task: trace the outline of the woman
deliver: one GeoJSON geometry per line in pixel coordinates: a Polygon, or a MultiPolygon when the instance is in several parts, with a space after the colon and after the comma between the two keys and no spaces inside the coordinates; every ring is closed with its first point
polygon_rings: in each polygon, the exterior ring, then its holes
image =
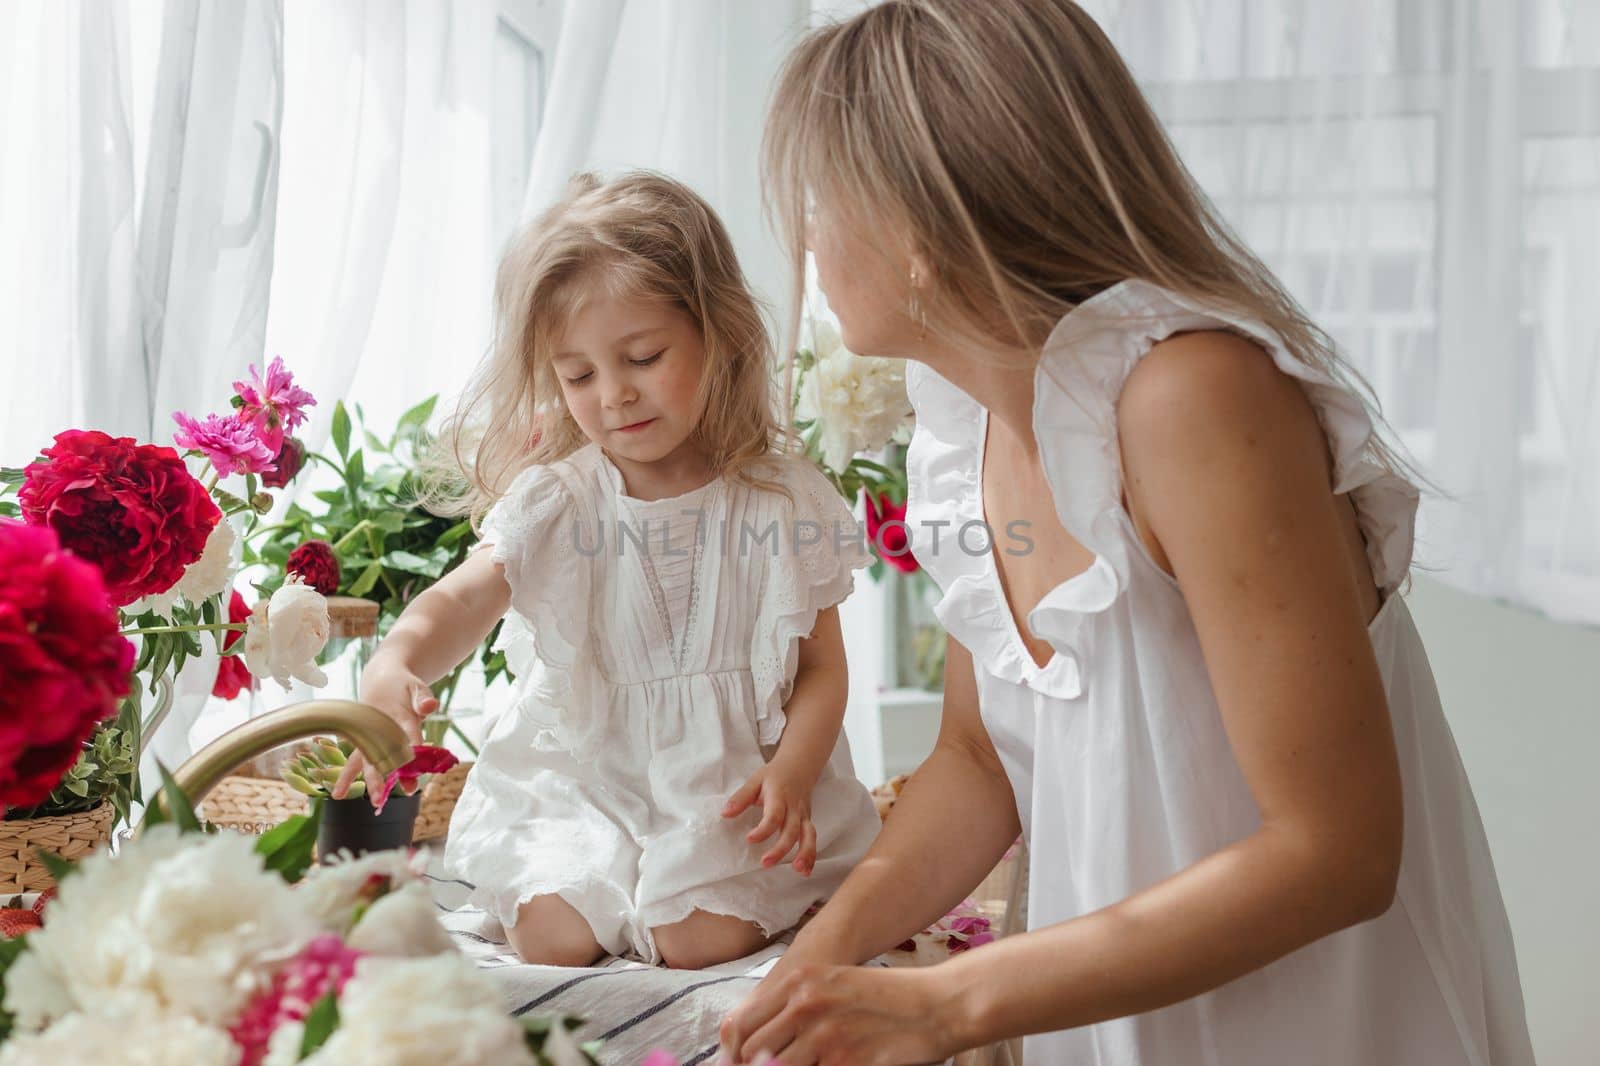
{"type": "Polygon", "coordinates": [[[877,845],[723,1032],[740,1062],[769,1051],[786,1063],[920,1063],[1024,1033],[1028,1063],[1112,1066],[1445,1066],[1532,1063],[1514,955],[1484,833],[1400,589],[1409,567],[1417,495],[1324,337],[1205,203],[1108,40],[1070,0],[892,0],[809,37],[786,63],[768,123],[767,175],[796,249],[807,242],[848,348],[905,359],[919,425],[910,455],[910,523],[918,557],[944,589],[938,612],[950,635],[939,745],[905,790],[877,845]],[[1032,852],[1028,932],[923,971],[853,969],[944,913],[977,884],[1021,830],[1032,852]]]}

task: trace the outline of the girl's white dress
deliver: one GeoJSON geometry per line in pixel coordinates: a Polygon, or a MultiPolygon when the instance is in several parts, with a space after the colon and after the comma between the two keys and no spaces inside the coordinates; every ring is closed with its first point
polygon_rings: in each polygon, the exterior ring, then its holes
{"type": "Polygon", "coordinates": [[[797,661],[797,642],[811,633],[818,612],[842,601],[853,588],[853,571],[870,560],[859,524],[822,474],[804,460],[774,457],[772,471],[794,498],[720,478],[686,495],[647,503],[626,496],[618,470],[592,443],[559,463],[527,469],[485,519],[482,542],[503,565],[513,604],[499,639],[517,683],[515,703],[491,728],[454,811],[446,851],[447,867],[474,887],[472,900],[510,928],[520,904],[537,895],[557,893],[583,915],[606,951],[659,960],[650,930],[701,910],[747,918],[772,935],[793,926],[813,903],[830,895],[868,848],[880,824],[867,790],[855,777],[842,735],[811,798],[819,858],[809,878],[784,864],[763,870],[759,858],[774,841],[752,846],[744,838],[762,816],[759,806],[732,820],[720,816],[727,799],[777,750],[797,661]]]}
{"type": "MultiPolygon", "coordinates": [[[[1157,341],[1183,331],[1226,328],[1259,342],[1281,370],[1301,381],[1329,438],[1337,492],[1352,494],[1384,603],[1368,627],[1384,680],[1404,779],[1405,842],[1397,898],[1384,916],[1324,939],[1212,992],[1153,1012],[1026,1040],[1028,1063],[1115,1066],[1521,1066],[1533,1063],[1512,939],[1483,829],[1418,635],[1399,590],[1410,565],[1417,491],[1361,457],[1373,424],[1357,396],[1290,354],[1266,326],[1201,307],[1143,281],[1126,281],[1079,305],[1052,331],[1037,369],[1034,426],[1057,515],[1067,530],[1097,555],[1091,567],[1047,593],[1026,620],[1055,653],[1041,669],[1020,639],[989,551],[965,551],[954,536],[965,524],[983,522],[981,460],[988,413],[965,393],[923,365],[909,367],[908,385],[919,421],[909,456],[910,523],[917,555],[944,591],[936,615],[974,657],[982,717],[1007,771],[1031,852],[1028,925],[1038,929],[1112,905],[1253,833],[1260,817],[1229,745],[1193,622],[1178,584],[1151,560],[1122,505],[1116,405],[1128,373],[1157,341]],[[929,522],[943,522],[939,551],[929,550],[929,522]]],[[[965,545],[977,550],[983,535],[973,526],[965,545]]]]}

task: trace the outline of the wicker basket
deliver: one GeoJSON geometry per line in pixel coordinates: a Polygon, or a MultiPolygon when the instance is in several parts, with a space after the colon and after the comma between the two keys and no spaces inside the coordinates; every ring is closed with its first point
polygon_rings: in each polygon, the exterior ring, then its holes
{"type": "MultiPolygon", "coordinates": [[[[242,772],[226,777],[207,795],[200,808],[201,818],[219,827],[258,835],[294,815],[307,813],[308,799],[283,781],[242,772]]],[[[414,842],[421,843],[442,838],[448,830],[449,822],[471,763],[460,763],[444,774],[431,775],[425,786],[413,836],[414,842]]]]}
{"type": "Polygon", "coordinates": [[[463,761],[458,763],[445,773],[431,775],[423,789],[422,799],[413,835],[414,842],[419,843],[441,839],[446,835],[454,808],[463,788],[465,780],[473,763],[463,761]]]}
{"type": "Polygon", "coordinates": [[[296,815],[305,814],[309,808],[308,798],[282,780],[237,773],[224,778],[205,797],[198,812],[203,821],[221,828],[258,835],[296,815]]]}
{"type": "Polygon", "coordinates": [[[54,886],[54,881],[36,855],[39,848],[67,859],[76,859],[88,854],[109,841],[116,811],[111,803],[105,802],[88,811],[70,814],[0,822],[0,893],[43,891],[54,886]]]}

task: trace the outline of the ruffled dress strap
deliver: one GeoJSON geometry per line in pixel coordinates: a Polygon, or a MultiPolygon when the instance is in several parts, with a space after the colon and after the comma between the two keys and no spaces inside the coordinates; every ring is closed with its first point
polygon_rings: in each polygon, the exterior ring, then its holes
{"type": "Polygon", "coordinates": [[[511,592],[511,606],[494,647],[506,654],[507,667],[519,684],[512,712],[533,729],[533,741],[537,747],[571,751],[580,758],[596,744],[600,729],[588,694],[595,683],[590,617],[594,553],[580,550],[579,538],[591,543],[601,525],[592,490],[593,478],[585,476],[580,463],[570,460],[524,470],[482,521],[481,543],[503,567],[511,592]]]}
{"type": "Polygon", "coordinates": [[[1097,556],[1088,569],[1049,591],[1029,614],[1028,625],[1058,653],[1046,667],[1036,665],[1019,639],[984,535],[958,536],[963,527],[986,530],[982,504],[982,459],[988,414],[979,403],[931,369],[915,362],[907,370],[907,386],[918,421],[907,459],[913,551],[944,593],[934,612],[945,627],[991,675],[1067,700],[1081,694],[1084,684],[1079,632],[1088,617],[1112,608],[1127,587],[1134,556],[1143,551],[1124,506],[1116,409],[1129,373],[1156,343],[1181,332],[1222,329],[1238,333],[1262,347],[1279,369],[1301,383],[1331,444],[1335,492],[1352,495],[1375,581],[1386,595],[1401,585],[1411,562],[1418,489],[1370,458],[1375,421],[1352,387],[1293,355],[1273,330],[1258,322],[1197,304],[1151,283],[1129,279],[1080,304],[1060,322],[1045,343],[1035,377],[1034,430],[1058,519],[1068,532],[1097,556]]]}
{"type": "Polygon", "coordinates": [[[778,743],[786,721],[782,707],[791,694],[798,663],[798,641],[811,635],[820,612],[845,600],[854,588],[854,571],[873,561],[860,523],[830,481],[810,462],[798,457],[775,457],[772,472],[793,497],[792,503],[779,497],[780,549],[770,560],[752,635],[751,665],[759,743],[766,746],[778,743]]]}
{"type": "Polygon", "coordinates": [[[1059,323],[1043,348],[1037,375],[1034,420],[1048,481],[1054,490],[1059,516],[1069,532],[1099,555],[1117,558],[1116,544],[1125,539],[1121,457],[1115,411],[1129,373],[1154,345],[1181,332],[1227,330],[1254,342],[1266,352],[1280,371],[1298,381],[1314,408],[1330,446],[1333,463],[1333,492],[1352,496],[1375,582],[1386,595],[1402,585],[1411,563],[1419,491],[1409,481],[1375,461],[1370,450],[1376,431],[1371,410],[1351,385],[1294,355],[1275,332],[1261,322],[1210,307],[1143,280],[1128,280],[1082,303],[1059,323]]]}

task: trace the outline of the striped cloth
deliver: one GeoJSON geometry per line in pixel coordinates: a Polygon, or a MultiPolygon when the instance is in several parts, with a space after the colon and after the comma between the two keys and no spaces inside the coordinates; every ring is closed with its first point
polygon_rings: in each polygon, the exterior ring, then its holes
{"type": "Polygon", "coordinates": [[[612,957],[584,969],[531,965],[520,962],[496,920],[479,909],[465,905],[472,886],[440,875],[436,859],[429,880],[443,923],[462,950],[500,987],[506,1008],[514,1014],[563,1014],[585,1020],[577,1035],[580,1041],[600,1040],[604,1043],[599,1057],[604,1066],[634,1066],[657,1047],[671,1052],[686,1066],[716,1063],[718,1056],[718,1030],[722,1018],[750,993],[792,940],[791,933],[746,959],[698,971],[675,970],[612,957]]]}

